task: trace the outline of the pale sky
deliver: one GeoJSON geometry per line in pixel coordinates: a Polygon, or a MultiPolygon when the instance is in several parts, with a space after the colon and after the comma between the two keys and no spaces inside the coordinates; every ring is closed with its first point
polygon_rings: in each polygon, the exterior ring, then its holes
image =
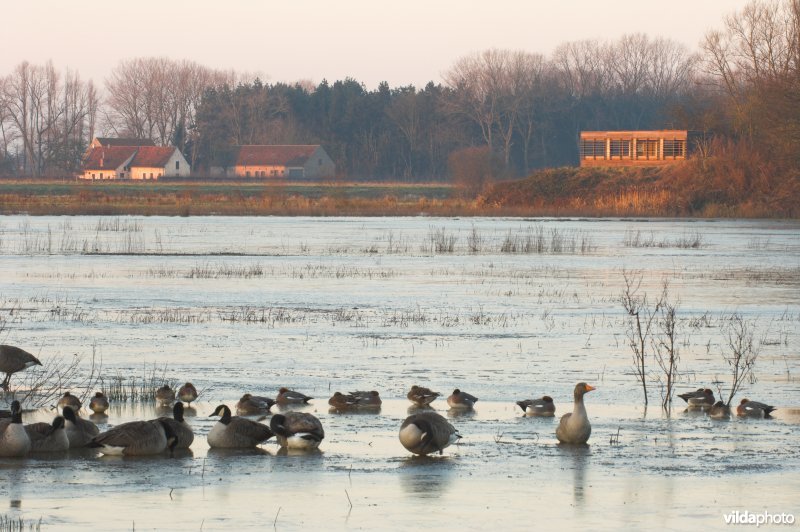
{"type": "Polygon", "coordinates": [[[560,42],[587,39],[616,39],[627,33],[643,32],[650,36],[673,38],[695,51],[707,30],[721,28],[723,17],[742,8],[750,0],[673,0],[654,2],[635,0],[402,0],[390,2],[375,0],[41,0],[3,0],[0,10],[2,21],[2,50],[0,54],[0,75],[7,75],[23,59],[39,65],[51,59],[58,70],[77,69],[84,79],[93,79],[99,86],[122,58],[157,56],[193,60],[208,67],[256,73],[268,82],[310,80],[316,83],[325,78],[332,82],[350,76],[373,90],[382,79],[394,87],[411,84],[422,87],[429,81],[440,82],[443,73],[460,57],[491,48],[522,50],[549,55],[560,42]]]}

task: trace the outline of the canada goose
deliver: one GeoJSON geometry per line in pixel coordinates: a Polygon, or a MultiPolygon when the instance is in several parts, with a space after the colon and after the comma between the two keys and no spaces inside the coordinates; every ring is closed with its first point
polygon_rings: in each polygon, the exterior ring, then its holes
{"type": "Polygon", "coordinates": [[[677,395],[687,403],[688,408],[693,409],[707,409],[714,405],[715,401],[715,398],[712,390],[708,388],[700,388],[693,392],[688,392],[677,395]]]}
{"type": "Polygon", "coordinates": [[[771,414],[776,408],[763,403],[743,398],[740,403],[736,408],[737,416],[742,417],[769,418],[771,414]]]}
{"type": "Polygon", "coordinates": [[[295,412],[273,415],[270,421],[270,427],[281,447],[298,450],[313,450],[318,448],[324,436],[324,430],[319,419],[309,413],[295,412]]]}
{"type": "Polygon", "coordinates": [[[731,416],[731,412],[729,406],[722,401],[717,401],[709,410],[708,414],[711,419],[722,420],[729,420],[731,416]]]}
{"type": "Polygon", "coordinates": [[[89,408],[96,414],[103,414],[108,410],[109,406],[109,402],[105,395],[101,392],[96,392],[95,396],[90,399],[89,408]]]}
{"type": "Polygon", "coordinates": [[[447,399],[447,403],[451,408],[465,410],[472,409],[479,398],[458,389],[455,389],[451,395],[447,399]]]}
{"type": "Polygon", "coordinates": [[[175,399],[175,393],[169,385],[165,384],[156,390],[155,395],[155,400],[159,406],[170,406],[174,403],[175,399]]]}
{"type": "Polygon", "coordinates": [[[416,405],[422,407],[428,406],[434,400],[442,394],[433,391],[428,388],[413,385],[407,395],[407,398],[416,405]]]}
{"type": "Polygon", "coordinates": [[[275,402],[281,405],[292,404],[301,404],[308,403],[312,398],[301,393],[284,387],[281,387],[276,397],[275,402]]]}
{"type": "Polygon", "coordinates": [[[8,392],[10,379],[13,374],[35,365],[41,365],[41,363],[35,356],[20,348],[9,345],[0,345],[0,371],[4,372],[6,375],[2,383],[2,389],[8,392]]]}
{"type": "Polygon", "coordinates": [[[192,401],[196,400],[198,396],[198,393],[194,385],[190,382],[186,382],[178,391],[177,396],[180,401],[187,403],[187,405],[190,405],[192,401]]]}
{"type": "Polygon", "coordinates": [[[356,391],[345,394],[338,391],[327,401],[334,411],[348,411],[357,410],[361,411],[380,410],[382,402],[378,391],[373,390],[371,391],[356,391]]]}
{"type": "Polygon", "coordinates": [[[429,411],[412,414],[405,419],[400,428],[399,439],[402,445],[409,451],[415,454],[423,456],[438,451],[441,456],[443,449],[462,438],[457,430],[443,417],[439,413],[429,411]]]}
{"type": "Polygon", "coordinates": [[[527,416],[538,417],[553,417],[555,414],[555,406],[552,397],[546,395],[539,399],[531,399],[519,401],[516,404],[524,411],[527,416]]]}
{"type": "Polygon", "coordinates": [[[68,390],[57,402],[57,408],[61,409],[67,406],[71,408],[76,412],[80,410],[82,406],[80,399],[76,396],[72,395],[68,390]]]}
{"type": "Polygon", "coordinates": [[[30,451],[31,445],[31,441],[22,423],[22,414],[20,402],[14,399],[11,406],[12,417],[0,420],[0,457],[18,457],[26,455],[30,451]]]}
{"type": "Polygon", "coordinates": [[[268,412],[275,402],[272,398],[260,396],[256,396],[246,393],[241,397],[236,406],[237,413],[246,415],[251,414],[262,414],[268,412]]]}
{"type": "Polygon", "coordinates": [[[56,416],[51,424],[42,422],[25,425],[25,429],[31,442],[30,452],[61,452],[69,449],[69,440],[66,433],[65,426],[65,420],[63,416],[56,416]]]}
{"type": "Polygon", "coordinates": [[[266,441],[274,435],[270,428],[263,424],[242,417],[232,416],[229,407],[220,404],[210,416],[221,415],[220,420],[212,427],[207,436],[207,441],[210,447],[215,448],[252,448],[266,441]]]}
{"type": "Polygon", "coordinates": [[[176,439],[174,448],[183,449],[188,449],[192,444],[194,437],[193,431],[184,418],[184,406],[182,402],[178,401],[173,405],[173,417],[160,417],[161,422],[169,426],[176,439]]]}
{"type": "Polygon", "coordinates": [[[80,418],[72,408],[68,406],[63,408],[62,413],[65,420],[66,433],[70,444],[70,448],[85,447],[93,438],[99,434],[99,430],[95,424],[88,420],[80,418]]]}
{"type": "Polygon", "coordinates": [[[556,436],[560,443],[575,444],[585,444],[589,439],[591,432],[591,426],[587,414],[583,400],[584,394],[596,389],[588,384],[582,382],[577,384],[574,389],[574,403],[573,412],[564,414],[561,418],[558,426],[556,430],[556,436]]]}
{"type": "Polygon", "coordinates": [[[120,424],[107,431],[97,435],[89,442],[88,447],[97,449],[102,453],[108,455],[137,456],[158,454],[168,449],[172,452],[176,446],[177,438],[171,427],[160,418],[146,421],[134,421],[120,424]]]}

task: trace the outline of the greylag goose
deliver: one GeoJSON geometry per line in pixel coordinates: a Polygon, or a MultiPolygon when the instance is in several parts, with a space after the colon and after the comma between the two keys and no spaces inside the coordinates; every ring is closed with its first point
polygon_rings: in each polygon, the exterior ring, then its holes
{"type": "Polygon", "coordinates": [[[564,414],[561,418],[558,426],[556,430],[556,436],[560,443],[573,444],[585,444],[588,440],[591,434],[591,425],[589,421],[583,399],[585,394],[596,389],[593,387],[583,382],[577,384],[574,389],[574,401],[573,412],[564,414]]]}

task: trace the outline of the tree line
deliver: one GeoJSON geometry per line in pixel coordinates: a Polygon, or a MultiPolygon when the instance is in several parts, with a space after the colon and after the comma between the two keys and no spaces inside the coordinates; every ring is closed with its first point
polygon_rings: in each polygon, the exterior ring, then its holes
{"type": "MultiPolygon", "coordinates": [[[[492,49],[461,57],[446,70],[440,82],[429,82],[425,87],[380,85],[372,91],[353,78],[328,82],[268,83],[247,74],[210,69],[193,62],[159,58],[138,58],[121,61],[106,80],[102,92],[72,71],[59,72],[52,64],[34,65],[24,62],[0,79],[0,175],[67,175],[79,168],[81,155],[94,135],[143,137],[179,147],[197,171],[229,163],[236,144],[322,144],[332,156],[342,177],[358,179],[426,180],[447,178],[454,168],[473,166],[471,157],[486,157],[492,178],[527,176],[535,168],[577,164],[577,137],[580,130],[679,128],[712,132],[729,142],[716,147],[762,154],[779,165],[797,164],[800,135],[800,0],[754,1],[739,12],[727,16],[717,30],[709,32],[696,53],[670,39],[633,34],[611,41],[587,40],[562,43],[550,56],[523,51],[492,49]]],[[[700,146],[703,156],[714,146],[700,146]]]]}

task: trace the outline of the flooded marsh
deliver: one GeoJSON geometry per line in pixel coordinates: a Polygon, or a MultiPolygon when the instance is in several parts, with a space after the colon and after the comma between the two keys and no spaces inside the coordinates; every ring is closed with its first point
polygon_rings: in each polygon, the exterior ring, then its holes
{"type": "MultiPolygon", "coordinates": [[[[227,528],[326,529],[421,528],[591,529],[724,527],[724,514],[740,511],[800,514],[800,228],[792,221],[461,218],[4,217],[0,217],[0,343],[17,345],[52,363],[78,359],[84,370],[59,385],[85,395],[111,386],[193,382],[202,393],[186,414],[197,435],[190,450],[171,457],[106,458],[91,450],[72,450],[66,455],[0,459],[5,516],[50,529],[125,529],[214,530],[227,528]],[[645,410],[634,371],[626,316],[620,303],[624,271],[641,275],[641,293],[654,300],[667,280],[671,299],[677,303],[678,393],[708,387],[726,399],[732,377],[723,355],[729,348],[724,328],[733,314],[748,322],[758,353],[753,375],[733,401],[748,397],[777,407],[772,419],[713,420],[703,413],[685,412],[677,396],[670,416],[661,411],[662,371],[648,358],[649,405],[645,410]],[[205,437],[217,419],[208,417],[218,404],[233,406],[244,392],[273,397],[283,385],[316,398],[300,410],[318,415],[327,433],[318,453],[283,453],[272,440],[254,451],[209,450],[205,437]],[[401,446],[396,435],[411,406],[405,394],[414,383],[443,393],[433,404],[464,436],[440,455],[416,459],[401,446]],[[554,433],[560,416],[572,409],[572,388],[582,380],[598,388],[584,398],[593,430],[587,447],[558,446],[554,433]],[[329,411],[327,401],[334,391],[379,390],[384,402],[379,412],[343,414],[329,411]],[[556,400],[556,418],[527,418],[514,402],[547,394],[556,400]],[[473,412],[449,412],[445,399],[455,387],[479,397],[473,412]],[[87,384],[92,359],[98,379],[87,384]]],[[[125,421],[166,415],[152,401],[130,400],[113,403],[107,417],[95,419],[102,430],[125,421]]],[[[26,405],[25,422],[53,420],[53,407],[26,405]]],[[[38,367],[12,376],[12,389],[46,370],[38,367]]]]}

